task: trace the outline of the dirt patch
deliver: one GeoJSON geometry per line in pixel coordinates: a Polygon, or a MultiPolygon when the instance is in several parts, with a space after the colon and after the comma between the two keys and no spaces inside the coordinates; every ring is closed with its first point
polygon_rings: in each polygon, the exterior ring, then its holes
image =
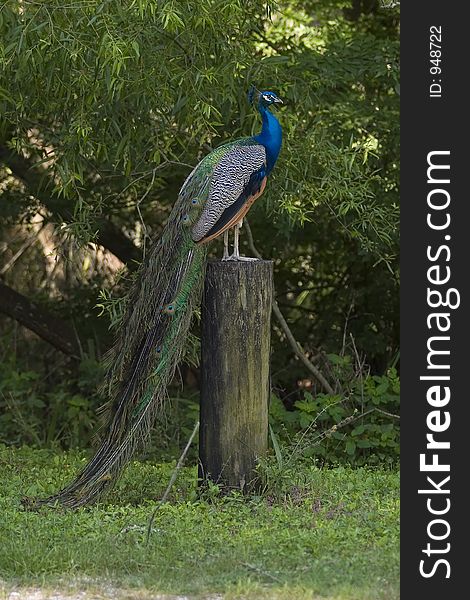
{"type": "MultiPolygon", "coordinates": [[[[0,590],[0,599],[3,600],[196,600],[195,596],[169,595],[154,593],[147,591],[133,590],[106,589],[97,591],[87,590],[79,590],[75,591],[71,590],[63,591],[54,589],[48,590],[37,588],[13,588],[9,590],[0,590]]],[[[210,595],[212,596],[198,597],[197,600],[222,600],[223,597],[219,595],[210,595]]]]}

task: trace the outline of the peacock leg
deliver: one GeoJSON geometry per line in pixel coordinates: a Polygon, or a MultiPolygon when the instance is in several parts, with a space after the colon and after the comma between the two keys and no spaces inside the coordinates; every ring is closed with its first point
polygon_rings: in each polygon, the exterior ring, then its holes
{"type": "Polygon", "coordinates": [[[236,233],[237,248],[236,253],[237,251],[237,256],[236,260],[241,261],[247,261],[245,262],[251,261],[255,261],[259,260],[258,258],[254,257],[250,257],[240,256],[238,250],[238,238],[239,232],[243,224],[243,219],[236,225],[235,229],[236,233]]]}
{"type": "Polygon", "coordinates": [[[222,260],[224,261],[228,259],[229,257],[229,248],[228,250],[229,242],[229,230],[226,230],[224,233],[223,244],[224,242],[224,248],[222,260]]]}
{"type": "Polygon", "coordinates": [[[225,252],[222,260],[239,261],[255,261],[259,259],[255,258],[240,256],[239,251],[239,233],[243,223],[243,218],[240,222],[235,225],[234,230],[234,251],[232,255],[225,257],[225,252]]]}
{"type": "Polygon", "coordinates": [[[241,224],[237,223],[234,228],[234,249],[233,256],[234,260],[239,260],[240,257],[239,252],[239,237],[240,225],[241,224]]]}

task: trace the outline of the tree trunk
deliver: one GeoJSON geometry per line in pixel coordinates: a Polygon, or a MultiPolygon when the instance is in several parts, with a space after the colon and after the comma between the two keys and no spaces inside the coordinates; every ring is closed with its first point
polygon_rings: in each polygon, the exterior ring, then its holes
{"type": "Polygon", "coordinates": [[[220,484],[223,489],[252,489],[256,484],[255,468],[259,457],[264,455],[267,449],[268,433],[269,369],[270,347],[270,320],[273,289],[272,276],[273,265],[272,261],[230,262],[217,261],[208,263],[202,307],[202,340],[200,455],[200,477],[220,484]]]}

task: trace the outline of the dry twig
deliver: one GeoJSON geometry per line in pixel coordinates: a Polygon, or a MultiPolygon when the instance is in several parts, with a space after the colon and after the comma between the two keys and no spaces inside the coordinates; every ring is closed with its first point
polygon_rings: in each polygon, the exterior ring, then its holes
{"type": "Polygon", "coordinates": [[[146,544],[148,544],[154,520],[157,512],[162,504],[165,503],[173,486],[178,474],[182,467],[186,456],[197,432],[199,428],[199,421],[197,421],[194,427],[190,437],[183,451],[173,472],[168,485],[159,503],[154,510],[148,523],[146,539],[146,544]]]}

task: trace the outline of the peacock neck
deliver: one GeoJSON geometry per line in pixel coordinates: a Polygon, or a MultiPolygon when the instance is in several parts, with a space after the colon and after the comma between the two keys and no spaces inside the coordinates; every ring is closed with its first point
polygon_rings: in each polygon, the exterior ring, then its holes
{"type": "Polygon", "coordinates": [[[255,140],[266,148],[267,161],[267,174],[269,174],[277,160],[281,148],[282,140],[282,129],[278,120],[267,107],[260,105],[259,107],[259,111],[262,117],[262,129],[259,135],[255,136],[255,140]]]}

